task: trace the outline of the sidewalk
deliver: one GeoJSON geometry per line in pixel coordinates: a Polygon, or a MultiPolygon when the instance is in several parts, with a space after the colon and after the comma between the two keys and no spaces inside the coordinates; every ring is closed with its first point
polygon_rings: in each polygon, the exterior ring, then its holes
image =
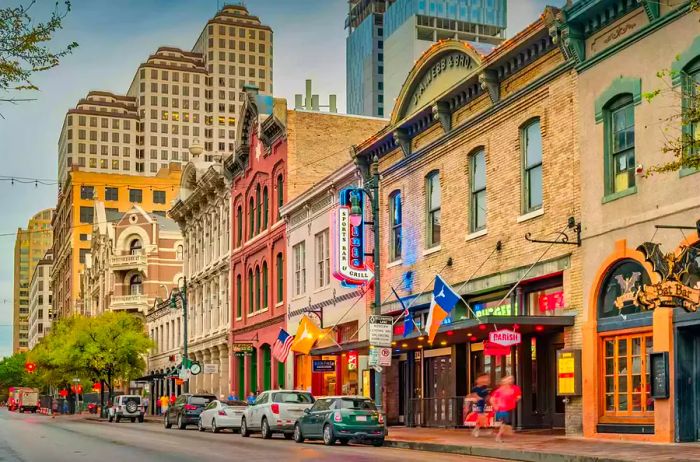
{"type": "Polygon", "coordinates": [[[504,443],[497,443],[488,431],[483,431],[480,438],[472,438],[470,430],[456,429],[390,427],[386,446],[399,448],[497,458],[518,461],[537,462],[681,462],[700,461],[700,443],[668,444],[622,442],[532,433],[520,433],[504,438],[504,443]]]}

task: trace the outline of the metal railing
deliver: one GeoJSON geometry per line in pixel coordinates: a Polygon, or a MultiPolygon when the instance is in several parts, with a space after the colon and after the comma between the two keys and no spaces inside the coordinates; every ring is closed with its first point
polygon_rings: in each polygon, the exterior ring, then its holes
{"type": "Polygon", "coordinates": [[[112,296],[110,302],[110,307],[113,309],[123,309],[134,308],[145,310],[150,306],[148,296],[144,294],[138,294],[136,295],[112,296]]]}
{"type": "Polygon", "coordinates": [[[148,264],[147,263],[147,256],[142,254],[138,254],[134,255],[114,255],[110,257],[110,263],[112,267],[134,267],[148,264]]]}

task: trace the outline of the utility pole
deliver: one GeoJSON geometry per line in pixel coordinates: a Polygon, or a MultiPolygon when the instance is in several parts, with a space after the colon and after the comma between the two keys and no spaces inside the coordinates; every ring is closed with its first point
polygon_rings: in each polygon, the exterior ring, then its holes
{"type": "MultiPolygon", "coordinates": [[[[171,290],[170,303],[171,308],[176,309],[177,307],[177,299],[180,298],[182,304],[183,316],[183,357],[181,365],[181,369],[189,369],[188,346],[188,313],[187,290],[187,281],[186,277],[182,277],[183,283],[183,287],[171,290]]],[[[184,382],[184,392],[189,392],[189,379],[184,382]]]]}
{"type": "MultiPolygon", "coordinates": [[[[370,166],[371,182],[371,194],[372,226],[374,237],[374,248],[373,252],[374,268],[374,314],[381,315],[380,258],[380,235],[379,212],[379,180],[380,182],[379,172],[378,157],[375,155],[370,166]]],[[[381,410],[382,404],[381,387],[381,372],[375,368],[374,374],[375,376],[374,390],[376,406],[381,410]]]]}

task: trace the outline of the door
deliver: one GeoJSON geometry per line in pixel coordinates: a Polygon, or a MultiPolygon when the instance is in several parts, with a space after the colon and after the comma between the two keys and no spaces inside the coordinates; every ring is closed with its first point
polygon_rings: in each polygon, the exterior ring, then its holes
{"type": "Polygon", "coordinates": [[[451,426],[455,424],[454,409],[454,400],[451,394],[453,380],[452,363],[450,356],[439,356],[425,359],[425,371],[426,395],[424,400],[426,424],[429,426],[451,426]]]}
{"type": "Polygon", "coordinates": [[[406,406],[407,390],[409,386],[409,381],[408,372],[407,361],[399,361],[399,393],[398,397],[399,405],[398,409],[399,413],[398,420],[399,418],[399,423],[404,424],[406,421],[406,406]]]}
{"type": "Polygon", "coordinates": [[[305,431],[305,435],[318,437],[322,435],[322,427],[330,408],[331,403],[331,399],[321,399],[316,401],[312,407],[309,415],[307,419],[309,423],[305,431]]]}
{"type": "Polygon", "coordinates": [[[700,326],[685,328],[679,328],[677,336],[677,374],[676,383],[677,395],[675,408],[678,414],[678,441],[685,442],[700,441],[700,326]]]}

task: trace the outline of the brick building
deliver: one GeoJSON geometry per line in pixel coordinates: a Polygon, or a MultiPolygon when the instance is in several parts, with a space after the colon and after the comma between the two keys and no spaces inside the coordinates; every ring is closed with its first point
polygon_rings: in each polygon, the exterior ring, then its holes
{"type": "Polygon", "coordinates": [[[356,148],[356,160],[366,169],[377,155],[381,177],[380,201],[382,290],[382,313],[401,313],[401,305],[391,295],[392,286],[405,301],[417,326],[425,327],[434,279],[438,274],[464,297],[440,328],[433,345],[417,330],[403,338],[400,322],[396,325],[393,367],[385,368],[384,401],[389,421],[421,426],[455,426],[464,424],[463,401],[478,374],[489,374],[492,384],[510,374],[523,389],[523,398],[514,416],[517,428],[565,428],[570,432],[581,431],[581,400],[575,396],[566,401],[555,393],[556,355],[561,349],[580,348],[581,336],[576,321],[581,311],[581,270],[576,228],[580,216],[577,135],[576,76],[573,67],[549,35],[548,26],[557,10],[548,7],[538,20],[485,56],[464,42],[449,40],[436,43],[418,60],[401,91],[389,126],[356,148]],[[486,341],[495,329],[517,329],[523,341],[498,351],[486,341]],[[557,240],[558,244],[539,243],[532,240],[557,240]]]}
{"type": "Polygon", "coordinates": [[[224,164],[227,174],[231,177],[232,233],[231,271],[232,275],[231,305],[232,309],[231,334],[230,339],[236,351],[242,343],[253,351],[231,355],[231,385],[239,395],[286,385],[284,365],[271,358],[271,348],[281,328],[286,327],[287,307],[287,284],[285,271],[287,259],[286,224],[281,218],[280,208],[348,161],[348,148],[386,124],[384,120],[365,117],[354,117],[328,113],[288,110],[286,100],[258,94],[257,89],[248,88],[239,119],[236,154],[226,159],[224,164]]]}

